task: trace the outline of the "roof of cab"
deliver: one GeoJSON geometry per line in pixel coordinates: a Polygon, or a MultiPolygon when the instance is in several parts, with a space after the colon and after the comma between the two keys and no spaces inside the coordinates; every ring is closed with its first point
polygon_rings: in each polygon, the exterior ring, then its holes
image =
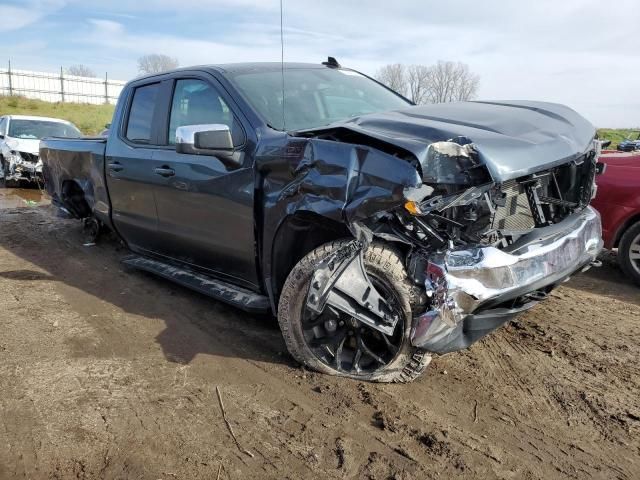
{"type": "MultiPolygon", "coordinates": [[[[212,70],[220,73],[223,75],[228,74],[232,75],[246,73],[266,72],[281,71],[283,65],[279,62],[250,62],[246,63],[210,64],[189,66],[141,76],[134,79],[130,82],[136,82],[150,78],[183,71],[201,71],[212,70]]],[[[309,69],[335,68],[322,64],[288,62],[284,62],[284,70],[309,69]]]]}
{"type": "MultiPolygon", "coordinates": [[[[279,62],[251,62],[249,63],[240,63],[222,64],[206,65],[202,66],[214,69],[224,73],[231,73],[235,74],[240,73],[258,72],[281,71],[283,64],[279,62]]],[[[320,64],[306,63],[284,62],[284,70],[303,69],[317,69],[330,68],[325,65],[320,64]]]]}

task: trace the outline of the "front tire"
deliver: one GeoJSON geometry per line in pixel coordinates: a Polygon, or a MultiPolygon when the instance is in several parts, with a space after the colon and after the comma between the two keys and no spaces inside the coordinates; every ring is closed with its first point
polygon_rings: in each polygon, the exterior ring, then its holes
{"type": "Polygon", "coordinates": [[[328,306],[321,315],[310,318],[306,311],[306,297],[312,276],[319,263],[333,252],[347,244],[348,240],[329,242],[310,252],[291,271],[285,283],[279,300],[278,319],[288,350],[297,361],[305,366],[323,373],[368,381],[387,382],[409,382],[420,376],[431,361],[431,357],[427,352],[412,346],[410,341],[413,313],[423,309],[426,299],[423,292],[414,285],[408,277],[400,253],[388,245],[380,243],[372,243],[363,254],[365,269],[375,287],[401,317],[392,336],[387,336],[328,306]]]}
{"type": "Polygon", "coordinates": [[[623,270],[634,282],[640,286],[640,220],[626,230],[620,241],[618,251],[618,259],[623,270]]]}

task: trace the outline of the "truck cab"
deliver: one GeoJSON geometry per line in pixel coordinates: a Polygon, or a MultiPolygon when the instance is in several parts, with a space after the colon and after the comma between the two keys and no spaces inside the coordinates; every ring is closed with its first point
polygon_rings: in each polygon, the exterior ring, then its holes
{"type": "Polygon", "coordinates": [[[210,271],[253,289],[260,289],[256,264],[254,193],[254,152],[257,142],[257,131],[238,104],[228,93],[214,72],[182,70],[178,72],[147,78],[132,83],[121,98],[105,150],[106,187],[109,192],[111,221],[116,230],[124,237],[132,250],[160,256],[210,271]],[[216,125],[229,133],[232,139],[233,157],[225,152],[207,149],[186,153],[176,148],[176,133],[179,128],[191,125],[216,125]]]}

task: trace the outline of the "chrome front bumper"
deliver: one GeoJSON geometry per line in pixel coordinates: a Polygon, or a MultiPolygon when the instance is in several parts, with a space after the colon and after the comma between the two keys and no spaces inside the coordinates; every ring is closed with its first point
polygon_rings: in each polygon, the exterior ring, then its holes
{"type": "Polygon", "coordinates": [[[594,262],[603,245],[600,217],[594,208],[589,207],[553,226],[538,229],[520,239],[508,248],[502,250],[492,247],[480,247],[462,250],[456,250],[434,255],[429,259],[425,286],[431,301],[430,309],[415,320],[411,339],[413,345],[433,351],[450,351],[465,347],[479,338],[461,339],[467,330],[482,331],[473,327],[473,320],[503,318],[501,324],[516,313],[532,306],[544,295],[543,289],[555,286],[576,271],[594,262]],[[520,307],[513,309],[504,307],[504,303],[518,298],[520,307]]]}

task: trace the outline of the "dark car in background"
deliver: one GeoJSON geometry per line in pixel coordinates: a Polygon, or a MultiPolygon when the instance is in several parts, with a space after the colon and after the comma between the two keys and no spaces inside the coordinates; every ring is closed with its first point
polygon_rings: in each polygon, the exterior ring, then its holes
{"type": "Polygon", "coordinates": [[[631,133],[627,138],[618,144],[617,149],[619,151],[629,152],[633,151],[640,150],[640,131],[636,131],[631,133]]]}

